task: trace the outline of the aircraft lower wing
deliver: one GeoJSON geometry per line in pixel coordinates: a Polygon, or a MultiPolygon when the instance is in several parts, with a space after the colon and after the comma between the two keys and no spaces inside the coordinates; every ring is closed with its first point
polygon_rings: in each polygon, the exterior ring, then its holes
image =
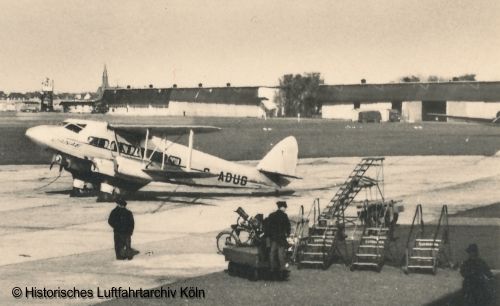
{"type": "Polygon", "coordinates": [[[466,122],[473,122],[487,124],[499,124],[500,122],[500,117],[489,119],[491,118],[481,118],[475,117],[457,116],[451,115],[432,113],[427,114],[429,115],[444,118],[448,118],[465,121],[466,122]]]}
{"type": "Polygon", "coordinates": [[[167,181],[171,179],[183,179],[206,178],[219,176],[208,172],[198,171],[187,171],[176,169],[169,169],[165,170],[159,169],[143,169],[143,171],[154,178],[159,181],[167,181]]]}

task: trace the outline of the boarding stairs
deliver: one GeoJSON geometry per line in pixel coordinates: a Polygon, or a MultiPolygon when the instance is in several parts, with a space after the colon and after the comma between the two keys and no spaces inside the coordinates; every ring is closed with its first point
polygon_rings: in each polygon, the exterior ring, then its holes
{"type": "Polygon", "coordinates": [[[370,157],[362,159],[356,166],[347,179],[339,189],[326,207],[321,211],[319,205],[319,199],[315,200],[309,214],[314,211],[314,221],[309,230],[309,235],[297,251],[297,263],[299,268],[306,266],[316,267],[321,266],[324,270],[330,265],[336,255],[343,259],[343,257],[338,247],[339,243],[344,241],[346,236],[344,231],[346,222],[345,210],[352,202],[361,189],[377,185],[378,180],[370,178],[365,175],[368,169],[372,166],[382,166],[384,157],[370,157]]]}
{"type": "Polygon", "coordinates": [[[389,231],[391,230],[382,223],[379,227],[366,227],[364,230],[356,253],[354,254],[350,269],[353,271],[358,268],[373,268],[380,272],[385,261],[385,255],[387,251],[390,240],[389,231]]]}
{"type": "Polygon", "coordinates": [[[442,208],[440,217],[434,233],[426,236],[423,218],[422,205],[420,204],[417,206],[408,237],[405,254],[405,264],[403,268],[405,273],[409,273],[413,271],[427,271],[436,274],[438,265],[442,264],[445,260],[451,267],[450,259],[451,253],[451,249],[449,241],[448,211],[446,204],[442,208]],[[418,227],[418,232],[414,234],[415,228],[418,227]]]}
{"type": "Polygon", "coordinates": [[[324,225],[324,223],[332,220],[336,221],[345,217],[345,211],[352,202],[358,193],[364,188],[376,186],[378,188],[379,179],[374,179],[365,175],[367,171],[370,167],[379,167],[382,169],[384,157],[368,157],[362,158],[361,162],[357,164],[351,173],[322,212],[319,218],[320,225],[324,225]]]}

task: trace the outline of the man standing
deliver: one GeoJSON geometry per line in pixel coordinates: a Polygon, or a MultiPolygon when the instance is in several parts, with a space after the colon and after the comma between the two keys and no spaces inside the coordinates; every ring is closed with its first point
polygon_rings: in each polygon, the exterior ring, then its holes
{"type": "Polygon", "coordinates": [[[109,225],[113,228],[114,232],[114,243],[115,249],[116,259],[121,260],[127,259],[131,260],[135,254],[133,249],[131,247],[131,237],[133,233],[134,227],[134,220],[132,212],[126,208],[127,202],[119,196],[116,200],[117,205],[111,212],[109,216],[108,221],[109,225]]]}
{"type": "Polygon", "coordinates": [[[465,305],[491,305],[494,297],[490,288],[491,284],[490,283],[494,277],[487,264],[479,256],[478,246],[475,244],[470,244],[466,250],[469,256],[467,260],[461,265],[460,272],[464,278],[463,283],[463,290],[465,301],[465,305]]]}
{"type": "Polygon", "coordinates": [[[271,242],[269,259],[271,272],[276,279],[284,280],[289,277],[289,272],[286,268],[286,249],[288,246],[287,238],[290,234],[291,227],[289,219],[286,213],[287,203],[284,201],[277,201],[278,210],[270,214],[266,221],[267,232],[266,234],[269,238],[271,242]]]}

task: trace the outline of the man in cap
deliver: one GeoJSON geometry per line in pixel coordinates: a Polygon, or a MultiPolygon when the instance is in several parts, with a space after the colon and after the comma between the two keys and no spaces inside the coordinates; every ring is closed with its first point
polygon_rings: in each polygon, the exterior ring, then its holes
{"type": "Polygon", "coordinates": [[[278,209],[267,217],[266,228],[267,232],[266,234],[269,238],[271,243],[269,261],[270,259],[270,268],[274,278],[284,280],[289,276],[289,272],[286,268],[286,249],[288,246],[287,238],[290,234],[291,228],[289,219],[286,213],[287,203],[284,201],[278,201],[277,203],[278,209]]]}
{"type": "Polygon", "coordinates": [[[116,259],[121,260],[127,259],[131,260],[135,254],[134,250],[131,247],[131,237],[133,233],[134,227],[134,220],[132,212],[126,208],[127,202],[123,199],[121,197],[117,197],[116,200],[117,205],[111,212],[109,216],[108,221],[109,225],[113,228],[114,232],[114,240],[116,259]]]}
{"type": "Polygon", "coordinates": [[[460,272],[464,278],[463,283],[463,290],[465,301],[465,305],[491,305],[493,298],[491,290],[489,290],[490,282],[493,278],[493,275],[488,266],[479,256],[478,246],[474,243],[469,245],[465,251],[468,253],[468,259],[461,265],[460,272]]]}

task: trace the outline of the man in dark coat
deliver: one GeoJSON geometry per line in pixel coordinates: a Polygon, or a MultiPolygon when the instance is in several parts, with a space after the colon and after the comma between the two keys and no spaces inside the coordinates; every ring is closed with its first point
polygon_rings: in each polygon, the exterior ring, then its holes
{"type": "Polygon", "coordinates": [[[278,210],[270,214],[267,219],[266,226],[266,234],[270,240],[271,243],[269,261],[270,259],[270,267],[273,277],[283,280],[287,278],[290,272],[286,268],[286,250],[288,247],[287,237],[290,235],[291,227],[289,219],[286,213],[287,203],[284,201],[277,201],[278,210]]]}
{"type": "Polygon", "coordinates": [[[109,216],[108,221],[109,225],[113,228],[114,232],[114,240],[116,259],[121,260],[127,259],[131,260],[135,254],[133,249],[131,247],[131,237],[133,233],[134,227],[134,220],[132,212],[126,208],[127,202],[121,198],[117,198],[116,201],[117,205],[111,212],[109,216]]]}
{"type": "Polygon", "coordinates": [[[492,291],[491,284],[494,276],[486,263],[479,256],[478,248],[476,244],[470,244],[466,250],[469,256],[467,260],[461,265],[460,272],[464,278],[463,283],[463,290],[465,302],[465,305],[491,305],[493,301],[494,295],[492,291]]]}

